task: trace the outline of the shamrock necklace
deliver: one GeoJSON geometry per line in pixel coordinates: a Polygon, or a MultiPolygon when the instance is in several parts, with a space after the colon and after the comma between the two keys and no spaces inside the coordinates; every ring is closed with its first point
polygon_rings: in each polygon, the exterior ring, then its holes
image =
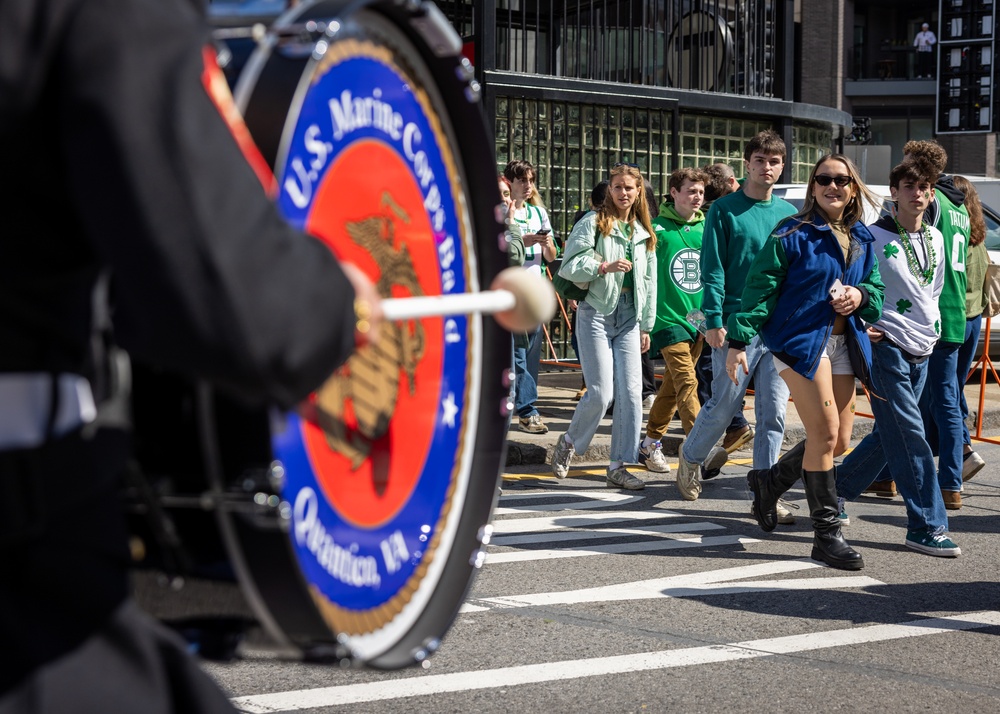
{"type": "Polygon", "coordinates": [[[894,219],[906,257],[908,268],[921,287],[927,286],[933,278],[936,269],[937,261],[936,254],[932,245],[932,240],[928,225],[925,221],[921,221],[921,226],[923,230],[923,244],[926,250],[928,266],[926,270],[921,270],[914,251],[909,233],[903,229],[898,220],[894,219]]]}

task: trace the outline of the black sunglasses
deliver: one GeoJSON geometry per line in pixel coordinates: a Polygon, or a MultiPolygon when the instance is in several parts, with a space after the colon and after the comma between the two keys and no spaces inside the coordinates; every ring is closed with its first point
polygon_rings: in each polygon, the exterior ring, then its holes
{"type": "Polygon", "coordinates": [[[631,163],[619,162],[614,164],[613,164],[612,168],[617,168],[625,166],[633,168],[638,169],[641,167],[636,163],[631,163]]]}
{"type": "Polygon", "coordinates": [[[853,182],[853,178],[851,176],[841,175],[836,177],[824,174],[818,174],[814,176],[815,182],[821,186],[826,187],[833,183],[838,187],[842,188],[847,186],[853,182]]]}

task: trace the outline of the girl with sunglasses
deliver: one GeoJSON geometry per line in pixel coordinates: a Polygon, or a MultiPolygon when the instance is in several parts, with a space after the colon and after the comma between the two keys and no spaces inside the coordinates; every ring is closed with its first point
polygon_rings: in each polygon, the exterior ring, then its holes
{"type": "Polygon", "coordinates": [[[573,228],[564,250],[565,259],[558,273],[568,280],[589,284],[588,296],[578,304],[576,333],[580,359],[587,390],[578,403],[566,433],[559,438],[550,464],[556,478],[566,478],[573,453],[585,452],[611,402],[615,399],[615,412],[612,424],[611,460],[606,479],[608,487],[643,490],[645,483],[627,470],[625,464],[637,462],[642,416],[640,353],[648,350],[655,317],[656,285],[656,239],[652,227],[642,173],[631,164],[617,164],[611,169],[609,188],[599,209],[584,216],[573,228]]]}
{"type": "Polygon", "coordinates": [[[815,533],[812,558],[839,569],[856,570],[863,567],[863,558],[846,543],[842,536],[833,459],[849,446],[854,417],[856,368],[864,379],[870,369],[871,347],[863,321],[874,322],[880,317],[884,290],[873,245],[873,237],[863,222],[865,201],[877,206],[879,201],[863,184],[853,163],[841,154],[824,155],[812,169],[802,210],[779,223],[752,265],[742,297],[742,310],[729,316],[727,370],[735,382],[738,369],[746,370],[745,346],[759,333],[774,356],[775,368],[786,383],[808,437],[788,451],[769,470],[750,470],[747,483],[754,494],[753,513],[765,532],[775,529],[777,499],[802,476],[815,533]]]}

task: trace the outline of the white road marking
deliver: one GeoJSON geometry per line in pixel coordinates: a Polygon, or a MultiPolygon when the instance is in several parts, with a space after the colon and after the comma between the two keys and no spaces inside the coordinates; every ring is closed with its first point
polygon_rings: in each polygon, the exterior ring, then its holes
{"type": "Polygon", "coordinates": [[[681,513],[669,511],[644,510],[646,511],[617,511],[606,513],[590,513],[561,516],[539,517],[500,520],[492,523],[494,534],[541,532],[569,528],[591,527],[620,522],[665,519],[684,517],[681,513]]]}
{"type": "Polygon", "coordinates": [[[751,659],[902,639],[1000,626],[1000,611],[986,611],[939,618],[931,618],[892,625],[876,625],[741,642],[599,658],[542,663],[489,670],[461,672],[449,674],[419,676],[357,684],[235,698],[231,701],[241,711],[251,714],[268,714],[316,708],[521,685],[636,672],[668,669],[677,667],[751,659]]]}
{"type": "Polygon", "coordinates": [[[696,531],[715,530],[723,530],[724,526],[712,523],[702,522],[698,523],[668,524],[641,526],[637,528],[609,528],[578,530],[562,530],[557,532],[541,533],[528,533],[516,535],[493,537],[488,545],[500,547],[505,546],[514,546],[537,543],[550,543],[597,539],[606,537],[627,535],[650,536],[669,533],[691,533],[696,531]]]}
{"type": "Polygon", "coordinates": [[[559,503],[540,504],[533,506],[498,506],[494,511],[494,516],[518,513],[570,510],[576,510],[607,507],[611,505],[624,505],[628,503],[637,503],[645,497],[614,492],[566,491],[545,491],[529,493],[503,494],[500,499],[501,503],[509,501],[531,500],[541,498],[561,497],[575,499],[559,503]]]}
{"type": "Polygon", "coordinates": [[[668,536],[662,539],[650,541],[604,544],[564,550],[545,549],[515,552],[489,553],[486,559],[487,566],[503,563],[592,556],[598,555],[649,552],[687,548],[755,543],[759,540],[737,536],[724,536],[708,537],[694,536],[687,538],[672,538],[668,536]]]}
{"type": "Polygon", "coordinates": [[[864,576],[825,577],[741,582],[736,581],[823,567],[819,563],[809,560],[778,561],[613,585],[566,591],[528,594],[524,595],[475,598],[462,606],[461,613],[481,612],[493,608],[509,608],[647,599],[670,598],[775,591],[858,588],[884,585],[884,583],[864,576]]]}

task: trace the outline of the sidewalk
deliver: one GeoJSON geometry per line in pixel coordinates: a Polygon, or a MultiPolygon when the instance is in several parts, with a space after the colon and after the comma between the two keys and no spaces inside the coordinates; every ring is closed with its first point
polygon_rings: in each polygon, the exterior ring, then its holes
{"type": "MultiPolygon", "coordinates": [[[[545,372],[540,375],[536,407],[550,430],[545,434],[530,434],[520,431],[514,418],[508,433],[506,466],[548,464],[557,440],[566,430],[577,403],[573,398],[582,384],[579,370],[568,369],[545,372]]],[[[575,457],[574,463],[600,463],[610,461],[611,417],[607,416],[603,420],[587,451],[575,457]]],[[[987,382],[983,432],[1000,430],[1000,386],[987,382]]],[[[862,414],[872,414],[866,394],[860,393],[857,397],[857,415],[851,440],[855,443],[872,430],[873,420],[862,414]]],[[[805,432],[794,405],[789,404],[786,415],[784,440],[786,447],[798,442],[805,437],[805,432]]],[[[679,420],[674,419],[662,441],[664,453],[669,456],[676,456],[684,435],[679,420]]],[[[974,432],[980,387],[977,381],[966,386],[966,396],[971,412],[969,419],[970,431],[974,432]]],[[[754,424],[753,396],[748,394],[744,413],[750,423],[754,424]]],[[[750,458],[750,448],[733,453],[750,458]]],[[[658,372],[662,374],[662,363],[658,363],[658,372]]],[[[644,421],[649,411],[644,410],[644,421]]]]}

